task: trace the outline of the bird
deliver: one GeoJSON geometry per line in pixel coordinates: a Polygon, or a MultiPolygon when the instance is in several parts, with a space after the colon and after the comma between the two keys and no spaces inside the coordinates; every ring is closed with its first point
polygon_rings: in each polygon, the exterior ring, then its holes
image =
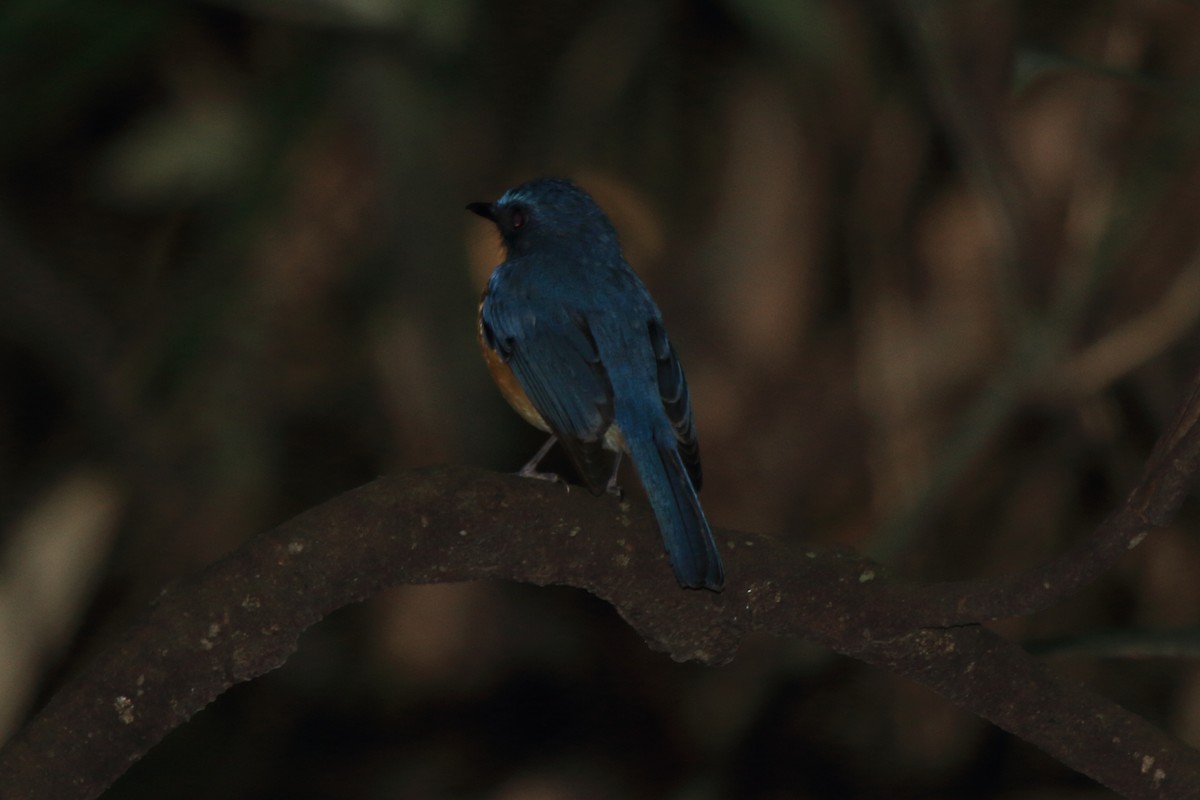
{"type": "Polygon", "coordinates": [[[488,370],[507,402],[528,422],[551,436],[518,474],[557,481],[557,475],[537,471],[542,460],[557,441],[594,495],[618,493],[617,472],[622,454],[628,454],[652,507],[674,575],[682,588],[721,591],[725,581],[722,560],[697,495],[702,483],[699,448],[685,375],[653,298],[624,257],[614,226],[591,196],[568,178],[538,178],[510,188],[497,201],[468,203],[466,209],[496,224],[506,257],[492,272],[479,304],[477,335],[488,370]]]}

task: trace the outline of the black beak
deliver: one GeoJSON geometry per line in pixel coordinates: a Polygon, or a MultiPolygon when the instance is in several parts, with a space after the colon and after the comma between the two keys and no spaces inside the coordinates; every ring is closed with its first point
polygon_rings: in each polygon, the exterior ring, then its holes
{"type": "Polygon", "coordinates": [[[495,218],[494,208],[492,203],[480,202],[473,202],[468,204],[465,209],[494,222],[495,218]]]}

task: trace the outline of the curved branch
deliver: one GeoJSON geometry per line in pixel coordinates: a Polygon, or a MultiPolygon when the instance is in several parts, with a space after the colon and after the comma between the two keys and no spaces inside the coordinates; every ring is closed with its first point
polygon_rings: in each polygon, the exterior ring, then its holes
{"type": "Polygon", "coordinates": [[[39,715],[0,753],[0,783],[11,797],[64,799],[96,797],[138,757],[229,687],[280,666],[295,648],[300,633],[336,608],[364,599],[387,585],[497,578],[580,586],[609,601],[650,644],[678,658],[720,663],[731,658],[741,638],[754,631],[806,639],[921,681],[959,705],[1033,743],[1070,766],[1133,798],[1200,795],[1200,756],[1126,710],[1058,678],[1018,647],[977,626],[930,629],[921,623],[924,589],[887,582],[876,565],[852,553],[791,548],[757,535],[725,532],[718,536],[726,556],[730,583],[723,593],[678,590],[659,545],[647,508],[475,469],[447,467],[414,471],[375,481],[329,501],[254,539],[200,574],[168,588],[148,614],[63,688],[39,715]]]}
{"type": "Polygon", "coordinates": [[[1175,518],[1200,467],[1200,374],[1196,375],[1173,421],[1157,442],[1139,482],[1117,509],[1110,513],[1089,537],[1085,538],[1051,561],[1013,576],[932,584],[921,589],[924,623],[929,626],[947,626],[1024,615],[1052,607],[1062,599],[1105,574],[1145,538],[1152,529],[1168,525],[1175,518]]]}

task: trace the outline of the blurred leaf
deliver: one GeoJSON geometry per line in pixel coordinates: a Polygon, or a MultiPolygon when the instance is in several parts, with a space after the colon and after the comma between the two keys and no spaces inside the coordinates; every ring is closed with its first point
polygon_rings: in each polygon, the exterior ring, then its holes
{"type": "Polygon", "coordinates": [[[280,20],[300,21],[312,25],[340,26],[380,31],[404,29],[415,33],[421,40],[445,47],[455,47],[465,41],[473,4],[466,0],[225,0],[229,6],[248,14],[280,20]]]}
{"type": "Polygon", "coordinates": [[[256,139],[253,122],[247,110],[232,104],[210,105],[147,115],[123,134],[109,149],[98,168],[95,179],[102,194],[118,201],[135,205],[185,204],[221,192],[240,180],[254,153],[256,139]]]}
{"type": "Polygon", "coordinates": [[[59,655],[85,614],[86,605],[108,553],[124,499],[111,477],[78,468],[50,487],[4,533],[4,549],[0,557],[0,661],[0,740],[6,739],[25,711],[30,694],[46,667],[47,659],[59,655]]]}
{"type": "Polygon", "coordinates": [[[1036,82],[1044,78],[1063,73],[1076,72],[1090,74],[1094,77],[1109,78],[1143,89],[1166,92],[1178,88],[1167,82],[1138,71],[1109,66],[1100,62],[1068,55],[1060,52],[1034,47],[1021,47],[1016,53],[1013,70],[1013,91],[1018,94],[1025,92],[1036,82]]]}
{"type": "Polygon", "coordinates": [[[728,10],[758,35],[782,47],[790,56],[821,62],[827,61],[832,54],[838,50],[839,31],[832,18],[829,4],[812,0],[727,0],[728,10]]]}

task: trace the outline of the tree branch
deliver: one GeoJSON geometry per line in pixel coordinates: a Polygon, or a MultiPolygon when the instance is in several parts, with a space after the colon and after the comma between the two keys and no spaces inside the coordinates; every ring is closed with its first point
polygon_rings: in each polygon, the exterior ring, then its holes
{"type": "Polygon", "coordinates": [[[1121,505],[1107,516],[1094,532],[1053,560],[1020,574],[998,578],[948,582],[925,587],[922,592],[925,625],[946,626],[1024,615],[1052,607],[1063,598],[1107,573],[1154,528],[1167,526],[1177,514],[1200,467],[1200,377],[1198,373],[1172,423],[1156,444],[1138,484],[1121,505]]]}
{"type": "Polygon", "coordinates": [[[908,676],[1124,795],[1136,798],[1200,796],[1200,755],[1117,705],[1057,677],[1024,650],[972,622],[1041,608],[1106,570],[1151,528],[1171,521],[1200,462],[1200,378],[1156,448],[1141,483],[1091,537],[1048,565],[1011,579],[916,586],[886,579],[879,566],[853,552],[789,547],[760,535],[723,531],[717,536],[727,564],[728,586],[722,594],[678,589],[660,547],[649,509],[538,482],[461,467],[429,468],[387,477],[343,494],[250,541],[204,571],[167,589],[150,612],[68,683],[0,753],[0,783],[8,796],[53,800],[96,797],[154,744],[231,686],[278,668],[294,650],[301,632],[334,610],[397,584],[500,578],[581,587],[610,602],[650,645],[680,659],[719,664],[732,658],[741,639],[753,631],[803,639],[908,676]]]}

